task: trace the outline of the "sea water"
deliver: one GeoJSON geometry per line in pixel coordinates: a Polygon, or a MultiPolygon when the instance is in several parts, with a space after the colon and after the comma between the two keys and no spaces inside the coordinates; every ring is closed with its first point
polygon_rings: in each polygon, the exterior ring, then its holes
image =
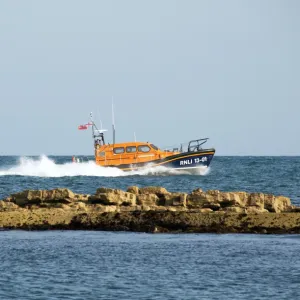
{"type": "MultiPolygon", "coordinates": [[[[158,234],[88,231],[49,231],[33,232],[17,231],[0,231],[0,299],[271,299],[300,299],[300,265],[299,261],[300,235],[188,234],[158,234]]],[[[161,168],[149,168],[136,172],[125,173],[117,169],[107,169],[96,166],[91,158],[86,158],[86,162],[79,164],[71,163],[71,157],[4,157],[0,158],[0,199],[12,193],[27,189],[49,189],[59,187],[67,187],[78,193],[94,193],[97,188],[101,186],[125,189],[130,185],[145,186],[153,185],[164,186],[170,191],[190,192],[196,188],[232,191],[264,192],[290,197],[293,203],[300,205],[300,157],[215,157],[210,167],[195,174],[161,168]]]]}
{"type": "Polygon", "coordinates": [[[64,156],[46,157],[48,156],[32,157],[0,156],[0,199],[5,197],[12,193],[21,191],[25,189],[50,189],[60,187],[66,187],[78,193],[94,193],[100,186],[124,189],[131,185],[144,186],[155,185],[164,187],[173,192],[177,191],[190,192],[194,189],[199,188],[206,190],[217,189],[223,191],[239,191],[272,193],[276,195],[283,195],[291,198],[292,202],[300,205],[300,157],[215,157],[208,169],[200,169],[197,174],[184,171],[168,169],[164,167],[150,167],[137,171],[125,172],[116,168],[106,168],[95,165],[92,157],[82,157],[83,163],[72,163],[72,158],[64,156]]]}

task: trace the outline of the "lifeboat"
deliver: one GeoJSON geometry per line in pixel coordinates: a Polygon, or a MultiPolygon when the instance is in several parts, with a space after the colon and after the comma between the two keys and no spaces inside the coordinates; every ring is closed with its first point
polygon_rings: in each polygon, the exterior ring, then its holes
{"type": "Polygon", "coordinates": [[[192,140],[186,145],[185,149],[182,143],[180,147],[167,150],[163,150],[152,143],[148,142],[139,142],[137,141],[121,143],[115,143],[115,131],[113,125],[113,144],[105,143],[104,132],[107,130],[98,130],[94,122],[92,120],[90,123],[92,127],[94,142],[95,161],[97,165],[104,167],[116,167],[126,171],[137,170],[150,165],[151,167],[160,166],[176,169],[193,169],[209,166],[215,153],[215,148],[202,149],[202,145],[207,142],[208,138],[204,138],[192,140]]]}

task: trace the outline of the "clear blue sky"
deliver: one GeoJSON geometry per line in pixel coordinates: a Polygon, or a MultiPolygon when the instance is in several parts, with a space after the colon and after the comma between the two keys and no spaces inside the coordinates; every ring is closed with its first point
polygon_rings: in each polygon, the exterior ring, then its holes
{"type": "MultiPolygon", "coordinates": [[[[90,111],[94,112],[97,121],[100,116],[105,128],[111,129],[111,96],[114,96],[117,141],[133,140],[134,131],[138,140],[152,142],[160,146],[167,146],[200,137],[210,137],[209,146],[215,146],[218,155],[300,155],[300,56],[300,0],[199,1],[158,0],[144,1],[56,0],[46,1],[2,0],[0,4],[0,136],[1,142],[0,155],[79,154],[94,154],[90,132],[76,130],[77,126],[88,121],[90,111]]],[[[108,136],[111,140],[111,130],[108,136]]]]}

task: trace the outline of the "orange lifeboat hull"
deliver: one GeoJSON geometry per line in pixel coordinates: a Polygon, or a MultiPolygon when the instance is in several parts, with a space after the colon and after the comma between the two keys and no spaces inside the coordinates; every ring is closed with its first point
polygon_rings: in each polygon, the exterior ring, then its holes
{"type": "Polygon", "coordinates": [[[162,166],[177,169],[190,169],[202,167],[208,167],[215,153],[215,149],[195,149],[192,151],[183,152],[175,151],[164,151],[159,149],[155,146],[153,144],[141,142],[133,142],[129,143],[120,143],[112,145],[95,145],[95,160],[98,165],[105,167],[117,167],[123,170],[134,170],[144,168],[149,165],[154,166],[162,166]]]}

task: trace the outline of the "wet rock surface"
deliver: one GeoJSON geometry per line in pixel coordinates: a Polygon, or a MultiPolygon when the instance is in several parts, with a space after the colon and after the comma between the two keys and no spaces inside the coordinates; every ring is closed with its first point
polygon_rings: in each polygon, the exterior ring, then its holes
{"type": "Polygon", "coordinates": [[[286,197],[260,193],[232,192],[224,192],[216,190],[204,191],[199,188],[189,194],[176,192],[172,193],[161,187],[140,187],[131,186],[125,191],[102,187],[97,189],[94,195],[76,194],[67,189],[41,190],[28,190],[13,194],[9,197],[0,201],[0,227],[6,229],[44,230],[49,229],[75,229],[156,232],[204,232],[227,233],[300,233],[300,208],[292,205],[290,199],[286,197]]]}

